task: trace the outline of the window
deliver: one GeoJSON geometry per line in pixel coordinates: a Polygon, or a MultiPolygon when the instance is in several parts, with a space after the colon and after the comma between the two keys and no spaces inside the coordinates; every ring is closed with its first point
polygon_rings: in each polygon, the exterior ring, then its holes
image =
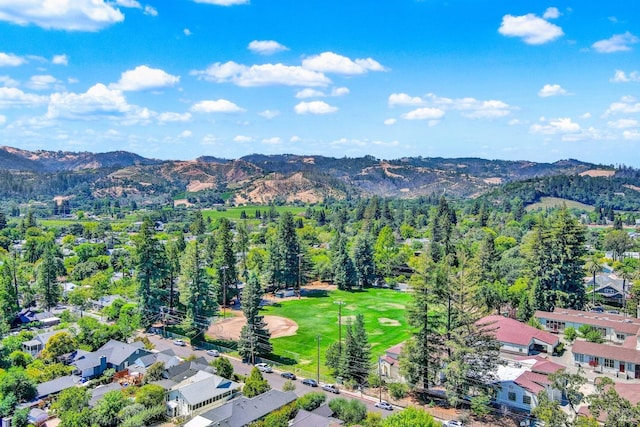
{"type": "Polygon", "coordinates": [[[508,392],[508,400],[510,401],[514,401],[515,403],[516,399],[516,393],[514,392],[508,392]]]}
{"type": "Polygon", "coordinates": [[[614,361],[613,359],[609,359],[605,358],[604,361],[604,366],[607,368],[614,368],[614,361]]]}
{"type": "Polygon", "coordinates": [[[616,338],[621,341],[624,341],[626,337],[625,336],[624,334],[616,334],[616,338]]]}
{"type": "Polygon", "coordinates": [[[531,396],[525,395],[524,395],[522,399],[522,403],[528,405],[532,404],[531,403],[531,396]]]}
{"type": "Polygon", "coordinates": [[[580,363],[584,362],[584,354],[574,353],[574,358],[576,362],[580,362],[580,363]]]}

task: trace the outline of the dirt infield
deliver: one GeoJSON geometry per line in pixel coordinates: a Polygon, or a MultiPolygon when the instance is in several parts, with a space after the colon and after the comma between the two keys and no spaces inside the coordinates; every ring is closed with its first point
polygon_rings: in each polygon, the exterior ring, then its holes
{"type": "MultiPolygon", "coordinates": [[[[235,340],[239,339],[241,330],[246,323],[245,317],[240,313],[238,316],[217,322],[210,326],[207,332],[207,336],[217,339],[235,340]]],[[[271,338],[277,338],[287,336],[295,335],[298,328],[297,323],[284,317],[267,315],[263,318],[267,324],[267,328],[271,333],[271,338]]]]}

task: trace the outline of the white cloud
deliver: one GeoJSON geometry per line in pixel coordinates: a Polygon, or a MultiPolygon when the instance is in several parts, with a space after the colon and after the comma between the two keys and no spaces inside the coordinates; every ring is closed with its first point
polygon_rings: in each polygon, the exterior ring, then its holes
{"type": "Polygon", "coordinates": [[[394,93],[389,96],[388,100],[388,104],[390,107],[397,106],[415,106],[424,105],[424,100],[419,97],[412,97],[405,93],[394,93]]]}
{"type": "Polygon", "coordinates": [[[193,34],[190,29],[186,28],[183,31],[184,35],[189,36],[191,36],[193,34]]]}
{"type": "Polygon", "coordinates": [[[141,6],[139,2],[135,0],[115,0],[115,4],[122,7],[129,8],[141,8],[141,6]]]}
{"type": "Polygon", "coordinates": [[[327,114],[335,112],[339,109],[322,101],[312,101],[310,102],[301,102],[294,107],[295,112],[298,114],[327,114]]]}
{"type": "Polygon", "coordinates": [[[626,140],[640,140],[640,131],[636,130],[627,130],[623,132],[623,138],[626,140]]]}
{"type": "Polygon", "coordinates": [[[609,121],[607,124],[609,127],[617,129],[624,129],[638,127],[640,124],[639,120],[631,119],[618,119],[620,120],[613,121],[609,121]]]}
{"type": "Polygon", "coordinates": [[[289,139],[289,142],[294,143],[300,142],[302,139],[298,136],[295,135],[293,136],[289,139]]]}
{"type": "Polygon", "coordinates": [[[282,139],[279,137],[270,137],[272,138],[267,138],[262,140],[262,143],[270,145],[275,145],[282,144],[282,139]]]}
{"type": "Polygon", "coordinates": [[[191,111],[195,112],[208,113],[238,113],[246,111],[246,110],[238,106],[232,102],[224,99],[220,99],[216,100],[204,100],[199,102],[195,104],[191,107],[191,111]]]}
{"type": "Polygon", "coordinates": [[[628,31],[622,34],[613,35],[611,38],[602,40],[595,42],[592,46],[597,52],[602,53],[612,53],[632,50],[631,45],[636,44],[640,41],[640,39],[628,31]]]}
{"type": "Polygon", "coordinates": [[[310,88],[306,88],[297,92],[295,96],[296,98],[301,99],[316,97],[322,97],[326,96],[324,92],[310,88]]]}
{"type": "Polygon", "coordinates": [[[192,131],[188,130],[185,130],[179,134],[178,137],[181,138],[188,138],[192,136],[192,131]]]}
{"type": "Polygon", "coordinates": [[[574,122],[569,118],[559,118],[557,119],[553,119],[547,122],[546,120],[542,120],[542,124],[537,123],[530,126],[530,132],[534,134],[553,135],[561,134],[578,133],[582,130],[579,124],[574,122]]]}
{"type": "Polygon", "coordinates": [[[7,119],[6,116],[2,115],[0,115],[0,125],[4,125],[5,124],[7,119]]]}
{"type": "Polygon", "coordinates": [[[236,5],[249,4],[249,0],[192,0],[197,3],[212,4],[212,5],[225,6],[231,6],[236,5]]]}
{"type": "Polygon", "coordinates": [[[605,112],[605,117],[614,114],[625,114],[640,113],[640,103],[634,97],[626,96],[621,98],[619,102],[615,102],[610,104],[609,108],[605,112]]]}
{"type": "Polygon", "coordinates": [[[545,84],[542,89],[538,92],[538,97],[547,97],[556,96],[569,95],[570,93],[559,85],[557,84],[545,84]]]}
{"type": "Polygon", "coordinates": [[[19,66],[25,63],[26,63],[26,59],[13,54],[9,54],[2,52],[0,52],[0,67],[13,66],[19,66]]]}
{"type": "Polygon", "coordinates": [[[30,78],[29,82],[27,82],[26,86],[32,89],[37,90],[46,90],[51,88],[55,84],[59,81],[54,77],[50,75],[35,75],[30,78]]]}
{"type": "Polygon", "coordinates": [[[110,86],[113,88],[128,91],[136,91],[169,87],[173,86],[179,82],[180,77],[169,74],[163,70],[151,68],[145,65],[141,65],[132,70],[129,70],[122,73],[119,82],[110,86]]]}
{"type": "Polygon", "coordinates": [[[257,114],[267,119],[272,119],[280,115],[280,111],[276,110],[265,110],[257,114]]]}
{"type": "Polygon", "coordinates": [[[583,114],[579,117],[583,119],[588,119],[592,117],[592,114],[589,112],[587,112],[583,114]]]}
{"type": "Polygon", "coordinates": [[[101,0],[22,0],[18,1],[12,0],[0,0],[0,20],[22,25],[34,24],[45,29],[56,29],[72,31],[96,31],[124,20],[124,15],[117,9],[115,4],[101,0]]]}
{"type": "Polygon", "coordinates": [[[19,86],[19,82],[18,81],[11,78],[10,76],[4,75],[5,76],[0,76],[0,84],[3,84],[4,87],[15,87],[19,86]]]}
{"type": "Polygon", "coordinates": [[[217,139],[214,135],[210,134],[206,134],[201,140],[201,145],[216,145],[217,143],[217,139]]]}
{"type": "Polygon", "coordinates": [[[388,126],[396,124],[397,120],[398,119],[393,118],[389,118],[389,119],[384,120],[384,124],[388,126]]]}
{"type": "Polygon", "coordinates": [[[289,50],[290,49],[274,40],[263,40],[261,41],[257,40],[249,42],[248,49],[253,52],[262,55],[270,55],[275,53],[289,50]]]}
{"type": "Polygon", "coordinates": [[[338,88],[333,88],[331,92],[331,96],[335,96],[335,97],[348,95],[350,92],[350,90],[346,87],[336,87],[338,88]]]}
{"type": "Polygon", "coordinates": [[[445,111],[439,108],[422,107],[424,108],[419,108],[402,115],[402,118],[409,120],[439,120],[445,115],[445,111]]]}
{"type": "Polygon", "coordinates": [[[63,54],[59,55],[54,55],[51,61],[53,64],[60,65],[68,65],[68,58],[66,54],[63,54]]]}
{"type": "Polygon", "coordinates": [[[610,82],[617,83],[640,82],[640,73],[637,71],[633,71],[628,74],[621,70],[615,70],[614,76],[610,80],[610,82]]]}
{"type": "Polygon", "coordinates": [[[450,109],[460,111],[461,115],[468,118],[477,119],[489,119],[503,117],[508,115],[517,108],[499,100],[480,100],[470,97],[453,99],[444,97],[439,97],[434,94],[430,93],[425,96],[425,100],[431,105],[444,109],[450,109]]]}
{"type": "Polygon", "coordinates": [[[172,122],[187,122],[191,120],[191,113],[187,112],[185,113],[167,112],[163,112],[158,115],[158,121],[163,123],[172,122]]]}
{"type": "Polygon", "coordinates": [[[544,20],[545,19],[555,19],[559,17],[561,15],[557,7],[550,7],[548,8],[547,8],[543,15],[544,20]]]}
{"type": "Polygon", "coordinates": [[[248,136],[242,135],[238,135],[233,138],[234,143],[235,142],[240,143],[248,143],[253,141],[253,138],[248,136]]]}
{"type": "Polygon", "coordinates": [[[379,63],[371,58],[350,60],[350,58],[331,52],[325,52],[318,55],[307,58],[303,60],[302,65],[304,68],[325,73],[332,73],[352,75],[363,74],[369,71],[385,71],[385,68],[379,63]]]}
{"type": "Polygon", "coordinates": [[[267,64],[247,66],[230,61],[225,63],[214,63],[205,70],[192,71],[191,74],[208,81],[212,81],[220,83],[225,82],[231,82],[239,86],[246,87],[277,85],[293,86],[324,87],[331,83],[330,79],[321,73],[303,68],[298,66],[288,66],[280,63],[276,64],[267,64]]]}
{"type": "Polygon", "coordinates": [[[120,90],[110,88],[100,83],[91,87],[84,93],[55,93],[50,96],[46,118],[81,119],[87,120],[104,119],[121,119],[123,124],[147,123],[155,113],[145,108],[129,104],[120,90]]]}
{"type": "Polygon", "coordinates": [[[0,87],[0,108],[14,107],[21,106],[32,107],[44,104],[47,102],[48,98],[49,97],[26,93],[19,89],[11,87],[0,87]]]}
{"type": "Polygon", "coordinates": [[[504,15],[499,29],[499,33],[505,36],[522,38],[525,43],[535,45],[543,44],[554,40],[560,37],[564,34],[560,27],[545,20],[531,13],[522,16],[504,15]]]}
{"type": "Polygon", "coordinates": [[[143,10],[145,15],[154,16],[154,17],[158,15],[158,14],[157,10],[153,7],[149,5],[146,5],[143,10]]]}

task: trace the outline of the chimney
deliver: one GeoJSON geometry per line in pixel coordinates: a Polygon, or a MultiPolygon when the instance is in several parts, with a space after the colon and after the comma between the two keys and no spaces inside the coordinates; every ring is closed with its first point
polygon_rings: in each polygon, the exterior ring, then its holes
{"type": "Polygon", "coordinates": [[[100,357],[100,374],[102,374],[107,368],[107,360],[106,356],[102,355],[100,357]]]}

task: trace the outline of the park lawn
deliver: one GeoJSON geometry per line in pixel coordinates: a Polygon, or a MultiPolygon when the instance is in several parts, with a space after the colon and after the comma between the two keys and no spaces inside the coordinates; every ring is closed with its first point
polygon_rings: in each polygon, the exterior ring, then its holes
{"type": "Polygon", "coordinates": [[[288,300],[262,309],[263,314],[281,316],[294,320],[298,325],[297,333],[293,336],[272,339],[274,353],[280,357],[280,362],[295,364],[297,369],[304,371],[303,373],[315,375],[317,363],[317,336],[320,336],[320,372],[326,377],[330,370],[324,366],[325,354],[328,347],[331,343],[338,341],[338,301],[344,301],[342,308],[342,339],[346,333],[346,323],[358,313],[363,313],[365,326],[372,349],[372,363],[390,347],[404,341],[410,337],[410,330],[407,324],[405,309],[412,296],[408,293],[385,289],[369,289],[361,292],[334,291],[298,300],[288,300]]]}
{"type": "MultiPolygon", "coordinates": [[[[255,206],[241,206],[224,208],[224,210],[217,210],[213,209],[209,210],[202,210],[202,214],[205,219],[210,218],[213,220],[224,217],[233,220],[239,220],[241,216],[241,212],[245,211],[248,219],[255,219],[255,213],[258,208],[263,214],[268,212],[271,208],[268,206],[263,206],[257,205],[255,206]]],[[[276,206],[275,208],[279,215],[286,211],[291,212],[294,216],[298,214],[306,211],[307,207],[285,206],[276,206]]]]}

